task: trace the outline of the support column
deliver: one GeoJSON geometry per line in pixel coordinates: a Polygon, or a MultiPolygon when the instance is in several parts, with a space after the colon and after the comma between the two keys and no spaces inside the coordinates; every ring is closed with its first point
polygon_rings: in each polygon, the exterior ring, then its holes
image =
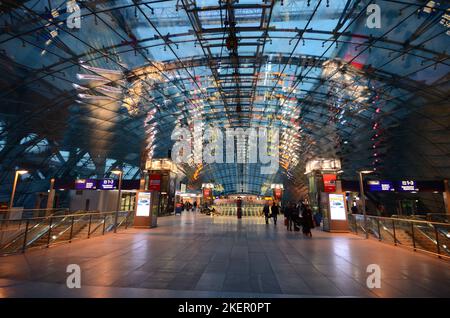
{"type": "Polygon", "coordinates": [[[445,208],[445,213],[450,215],[450,189],[449,180],[444,180],[444,191],[443,195],[445,208]]]}
{"type": "Polygon", "coordinates": [[[54,186],[55,180],[53,177],[50,181],[50,187],[47,199],[46,211],[45,215],[47,216],[51,214],[54,207],[55,191],[54,186]]]}

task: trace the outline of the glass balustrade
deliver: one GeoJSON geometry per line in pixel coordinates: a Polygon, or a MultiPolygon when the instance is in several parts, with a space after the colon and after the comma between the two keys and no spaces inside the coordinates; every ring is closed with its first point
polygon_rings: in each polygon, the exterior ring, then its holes
{"type": "Polygon", "coordinates": [[[56,215],[15,220],[0,220],[0,254],[12,254],[22,252],[28,249],[35,248],[48,247],[56,244],[65,243],[80,239],[85,239],[103,235],[109,232],[125,229],[133,223],[134,211],[121,211],[117,212],[83,213],[56,215]]]}
{"type": "Polygon", "coordinates": [[[357,214],[349,214],[349,227],[350,231],[363,237],[367,236],[370,238],[408,248],[418,251],[422,251],[434,254],[440,257],[450,257],[450,224],[443,222],[434,222],[423,220],[423,218],[413,218],[387,217],[367,216],[367,224],[364,220],[364,216],[357,214]]]}

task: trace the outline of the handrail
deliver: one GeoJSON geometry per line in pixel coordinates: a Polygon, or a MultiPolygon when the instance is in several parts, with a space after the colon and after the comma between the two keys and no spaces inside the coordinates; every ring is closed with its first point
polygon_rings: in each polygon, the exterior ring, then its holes
{"type": "MultiPolygon", "coordinates": [[[[449,258],[450,256],[450,251],[444,243],[441,247],[439,238],[439,234],[447,238],[449,237],[445,234],[444,235],[443,229],[450,229],[450,224],[446,223],[412,219],[376,216],[368,215],[367,230],[361,224],[361,228],[365,231],[371,232],[376,238],[377,236],[375,232],[378,230],[378,241],[387,241],[381,238],[381,236],[379,224],[381,223],[385,232],[394,237],[394,246],[398,243],[406,247],[422,251],[442,257],[449,258]],[[404,245],[403,240],[398,240],[396,234],[396,227],[404,230],[406,234],[411,237],[412,242],[411,247],[408,244],[404,245]],[[423,245],[418,239],[415,234],[420,234],[423,238],[433,244],[437,251],[434,251],[431,247],[423,245]],[[433,229],[435,235],[435,239],[423,229],[428,228],[433,229]],[[392,229],[393,233],[392,234],[388,226],[384,225],[392,222],[392,229]],[[375,230],[375,222],[377,229],[375,230]],[[418,242],[420,247],[417,246],[418,242]],[[408,231],[409,228],[410,234],[408,231]]],[[[356,214],[349,214],[349,220],[353,219],[357,228],[358,225],[358,220],[362,221],[364,215],[356,214]]],[[[349,226],[350,230],[356,234],[358,233],[349,226]]]]}
{"type": "MultiPolygon", "coordinates": [[[[14,222],[30,220],[36,220],[54,218],[63,218],[72,216],[76,216],[95,215],[112,214],[117,213],[114,211],[108,211],[106,212],[99,212],[81,213],[77,214],[77,213],[62,215],[47,216],[43,217],[26,218],[10,220],[0,220],[0,222],[9,221],[14,221],[14,222]]],[[[118,211],[118,213],[128,212],[130,211],[124,210],[120,211],[118,211]]]]}
{"type": "MultiPolygon", "coordinates": [[[[37,234],[30,242],[24,244],[27,246],[29,246],[42,237],[52,229],[60,225],[68,216],[49,216],[48,218],[51,220],[56,217],[62,217],[62,220],[58,221],[57,223],[53,223],[53,222],[47,226],[47,224],[45,227],[42,232],[37,234]]],[[[21,235],[25,235],[29,233],[29,230],[25,230],[27,231],[19,234],[16,238],[12,240],[8,243],[1,247],[2,249],[6,248],[12,244],[13,244],[23,236],[21,235]]],[[[31,229],[39,227],[43,222],[41,222],[37,224],[31,229]]],[[[23,219],[28,221],[28,222],[34,218],[30,218],[28,219],[23,219]]]]}
{"type": "Polygon", "coordinates": [[[411,222],[416,223],[431,224],[436,225],[449,226],[449,224],[448,223],[438,222],[429,221],[417,220],[410,219],[396,218],[385,217],[377,216],[373,216],[367,215],[367,218],[370,218],[384,220],[391,220],[393,219],[397,221],[411,222]]]}
{"type": "MultiPolygon", "coordinates": [[[[51,238],[52,241],[56,241],[56,240],[67,232],[67,231],[72,230],[74,225],[77,224],[83,220],[83,217],[80,218],[75,221],[74,218],[76,216],[72,215],[71,216],[67,216],[67,218],[72,218],[72,224],[60,232],[56,235],[51,238]]],[[[31,245],[37,240],[50,230],[48,228],[41,236],[36,238],[28,243],[27,246],[31,245]]],[[[66,217],[65,217],[57,224],[59,225],[52,226],[52,228],[56,228],[58,226],[66,220],[66,217]]],[[[79,216],[81,215],[76,215],[79,216]]]]}
{"type": "MultiPolygon", "coordinates": [[[[0,254],[7,255],[17,253],[21,251],[23,252],[30,247],[38,240],[48,234],[48,243],[43,245],[48,247],[49,246],[60,242],[56,241],[69,230],[71,234],[68,242],[71,242],[74,234],[73,231],[74,224],[78,224],[84,221],[88,215],[89,219],[89,231],[87,238],[93,233],[95,232],[103,225],[102,235],[106,232],[110,232],[112,228],[121,226],[125,220],[128,220],[133,211],[127,211],[122,211],[97,212],[87,213],[79,213],[53,216],[30,218],[23,219],[26,223],[25,232],[22,232],[11,240],[0,247],[0,254]],[[51,237],[51,230],[65,223],[64,222],[69,219],[72,221],[67,226],[57,233],[57,237],[51,237]],[[119,222],[113,221],[113,224],[106,226],[106,221],[109,217],[119,215],[124,218],[119,222]],[[31,231],[42,226],[43,223],[45,223],[44,228],[36,234],[32,234],[31,240],[26,239],[30,236],[31,231]],[[100,222],[94,226],[93,231],[91,228],[92,217],[100,217],[100,222]],[[35,220],[37,223],[30,230],[29,223],[35,220]],[[15,248],[14,243],[21,243],[21,247],[15,248]],[[12,247],[13,251],[6,251],[12,247]],[[43,222],[49,219],[49,223],[43,222]]],[[[19,219],[14,222],[23,222],[19,219]]]]}

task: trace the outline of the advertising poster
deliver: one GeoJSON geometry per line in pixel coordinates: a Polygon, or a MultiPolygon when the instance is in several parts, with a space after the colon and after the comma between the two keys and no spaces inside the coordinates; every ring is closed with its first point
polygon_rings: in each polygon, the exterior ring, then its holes
{"type": "Polygon", "coordinates": [[[329,196],[330,216],[331,220],[346,220],[346,214],[344,202],[344,195],[342,194],[329,194],[329,196]]]}
{"type": "Polygon", "coordinates": [[[282,189],[278,188],[275,188],[274,191],[274,198],[277,200],[281,200],[282,193],[282,189]]]}
{"type": "Polygon", "coordinates": [[[142,216],[146,217],[150,216],[151,198],[151,193],[149,192],[138,192],[136,216],[142,216]]]}
{"type": "Polygon", "coordinates": [[[323,174],[324,190],[326,192],[335,192],[336,190],[336,175],[334,174],[323,174]]]}
{"type": "Polygon", "coordinates": [[[149,190],[154,191],[160,191],[161,189],[161,175],[157,174],[151,174],[149,180],[149,190]]]}

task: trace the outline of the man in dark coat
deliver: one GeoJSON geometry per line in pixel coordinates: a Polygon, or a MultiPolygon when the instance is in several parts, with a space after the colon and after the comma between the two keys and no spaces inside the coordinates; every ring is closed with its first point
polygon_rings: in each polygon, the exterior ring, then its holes
{"type": "Polygon", "coordinates": [[[265,218],[266,224],[269,224],[269,218],[270,210],[269,205],[267,202],[264,204],[263,211],[265,218]]]}
{"type": "Polygon", "coordinates": [[[271,214],[274,221],[274,225],[276,226],[277,222],[277,216],[279,213],[279,208],[278,204],[274,201],[272,206],[271,209],[271,214]]]}
{"type": "Polygon", "coordinates": [[[299,230],[300,220],[300,213],[299,208],[294,204],[296,203],[291,203],[290,208],[290,229],[292,232],[292,226],[295,232],[299,230]]]}
{"type": "Polygon", "coordinates": [[[302,215],[303,222],[302,227],[303,234],[306,236],[312,237],[311,229],[314,228],[314,223],[313,219],[312,212],[311,208],[308,206],[307,205],[302,215]]]}

